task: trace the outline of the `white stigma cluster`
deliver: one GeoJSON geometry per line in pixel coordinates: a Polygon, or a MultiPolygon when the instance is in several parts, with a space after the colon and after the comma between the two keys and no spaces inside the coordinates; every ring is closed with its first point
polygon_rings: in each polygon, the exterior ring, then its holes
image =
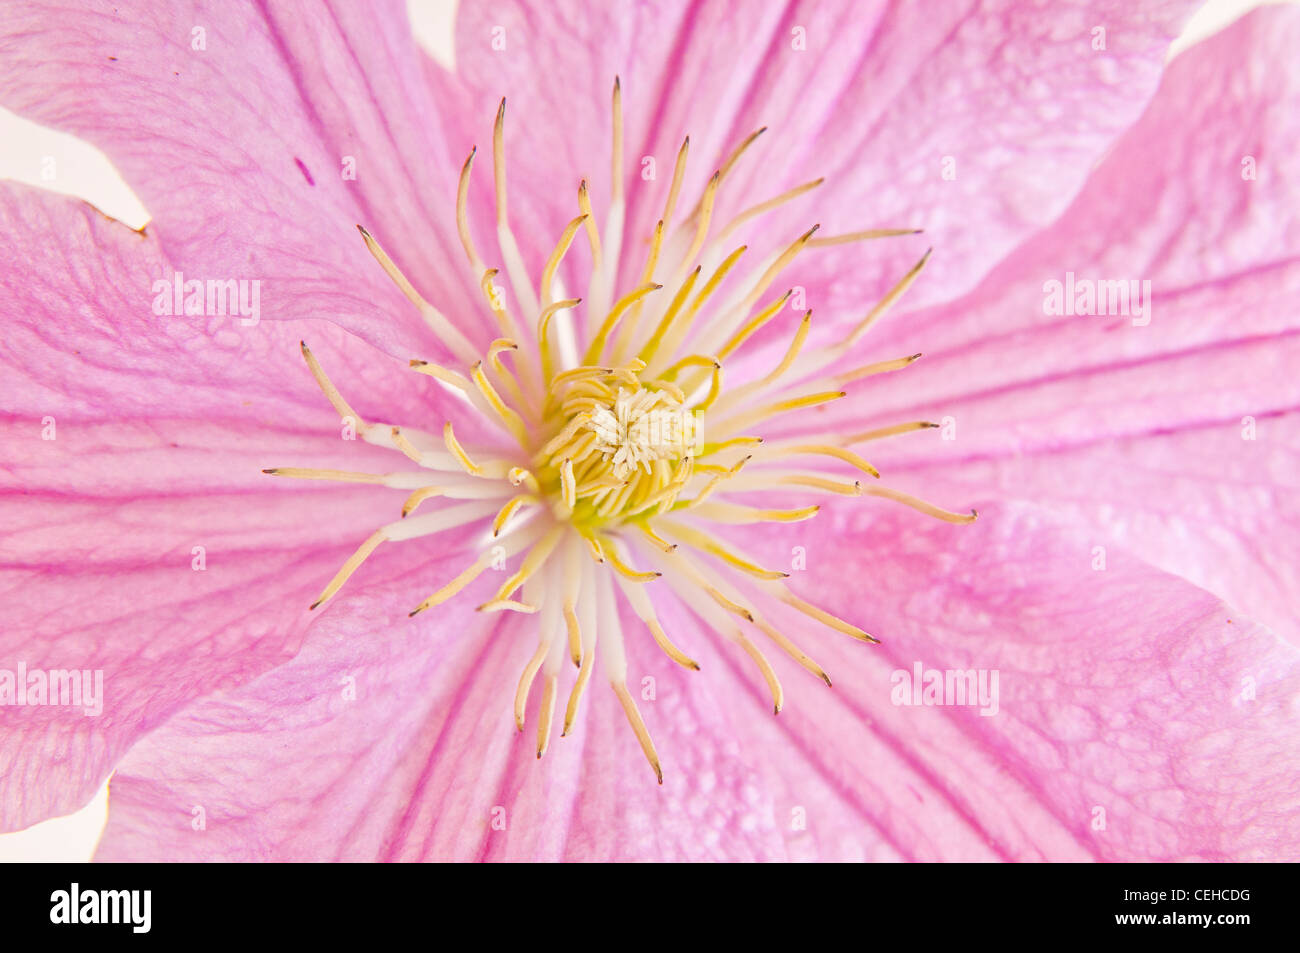
{"type": "Polygon", "coordinates": [[[633,394],[620,389],[612,406],[596,408],[588,425],[597,438],[595,448],[604,455],[615,476],[623,480],[640,467],[649,475],[654,461],[663,460],[673,462],[690,452],[694,444],[695,418],[683,409],[679,403],[668,394],[644,390],[633,394]]]}

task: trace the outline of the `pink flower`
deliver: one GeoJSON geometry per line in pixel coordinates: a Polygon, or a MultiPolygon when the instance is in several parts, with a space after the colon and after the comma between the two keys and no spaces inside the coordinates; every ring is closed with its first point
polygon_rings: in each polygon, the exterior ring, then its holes
{"type": "Polygon", "coordinates": [[[1285,63],[1300,34],[1295,10],[1261,10],[1159,70],[1181,6],[966,13],[811,4],[610,7],[462,3],[454,74],[420,57],[399,10],[160,9],[138,17],[18,5],[0,38],[0,104],[93,141],[115,161],[154,217],[139,233],[65,198],[11,185],[0,190],[5,375],[4,671],[103,671],[102,715],[48,702],[0,707],[0,823],[7,831],[80,806],[114,770],[102,859],[1157,859],[1296,858],[1300,831],[1296,747],[1296,347],[1289,301],[1300,282],[1297,172],[1286,156],[1300,83],[1285,63]],[[556,373],[619,312],[588,364],[615,369],[544,392],[533,318],[570,294],[586,302],[549,314],[556,373]],[[186,280],[232,282],[240,314],[186,313],[186,280]],[[788,657],[759,661],[755,639],[790,637],[836,680],[830,690],[788,657]],[[699,450],[649,430],[708,399],[699,450]],[[606,666],[566,719],[574,632],[579,660],[606,666]],[[621,183],[610,186],[611,82],[621,75],[621,183]],[[867,444],[879,481],[850,437],[917,420],[941,425],[867,444]],[[883,323],[874,314],[931,245],[934,259],[883,323]],[[929,519],[919,497],[981,510],[971,526],[929,519]],[[492,159],[499,139],[508,172],[508,230],[500,225],[492,159]],[[806,344],[769,396],[745,387],[783,365],[792,337],[806,344]],[[844,372],[925,351],[924,361],[865,380],[844,372]],[[535,673],[522,736],[510,714],[525,665],[535,673]],[[390,488],[262,475],[377,474],[390,488]],[[665,213],[682,135],[692,137],[676,210],[665,213]],[[847,391],[767,419],[766,401],[847,391]],[[702,671],[673,664],[654,643],[655,623],[702,671]],[[824,240],[880,227],[926,232],[867,242],[824,240]],[[497,516],[510,573],[491,573],[490,527],[497,516]],[[809,186],[714,241],[746,208],[809,186]],[[909,502],[851,498],[854,478],[909,502]],[[482,561],[483,573],[454,596],[438,589],[482,561]],[[767,442],[703,452],[759,426],[767,442]],[[550,281],[541,280],[561,232],[572,242],[550,281]],[[486,125],[504,94],[510,115],[499,136],[486,125]],[[458,173],[474,142],[483,146],[462,191],[458,173]],[[766,122],[771,128],[729,165],[733,148],[766,122]],[[639,518],[707,492],[702,506],[639,518]],[[728,347],[775,300],[766,324],[728,347]],[[792,253],[760,293],[769,260],[792,253]]]}

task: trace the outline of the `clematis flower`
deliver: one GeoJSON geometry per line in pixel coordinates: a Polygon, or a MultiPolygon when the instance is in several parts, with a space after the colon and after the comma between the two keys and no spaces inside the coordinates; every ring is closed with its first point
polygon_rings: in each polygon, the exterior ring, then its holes
{"type": "Polygon", "coordinates": [[[1294,473],[1296,176],[1282,155],[1298,92],[1284,58],[1300,31],[1295,10],[1261,10],[1160,68],[1180,7],[944,12],[815,5],[463,6],[454,71],[422,58],[399,10],[211,9],[77,13],[19,4],[5,25],[0,104],[103,147],[154,216],[138,233],[76,202],[16,185],[0,190],[6,375],[4,668],[103,670],[103,714],[41,704],[0,708],[0,822],[9,830],[79,806],[115,771],[101,859],[1159,859],[1294,858],[1298,839],[1296,728],[1294,473]],[[1070,313],[1063,290],[1133,279],[1141,313],[1070,313]],[[184,280],[258,283],[258,314],[212,314],[184,280]],[[491,142],[491,172],[474,168],[478,141],[491,142]],[[980,704],[944,693],[969,683],[980,704]]]}

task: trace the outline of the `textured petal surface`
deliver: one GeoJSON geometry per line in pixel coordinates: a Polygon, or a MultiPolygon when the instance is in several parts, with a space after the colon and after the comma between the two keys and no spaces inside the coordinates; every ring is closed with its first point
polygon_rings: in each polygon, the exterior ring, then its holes
{"type": "Polygon", "coordinates": [[[113,5],[106,0],[67,8],[46,3],[9,4],[0,37],[0,103],[30,119],[75,133],[103,149],[154,216],[150,228],[177,269],[199,279],[256,278],[264,281],[263,311],[267,318],[328,317],[401,358],[429,342],[416,313],[367,254],[354,226],[366,225],[421,289],[475,332],[475,284],[447,277],[458,274],[452,210],[458,161],[446,155],[403,5],[164,3],[113,5]]]}
{"type": "Polygon", "coordinates": [[[1061,220],[1023,245],[971,294],[949,306],[897,317],[866,340],[875,348],[865,361],[925,350],[926,358],[903,372],[866,383],[850,399],[830,407],[820,426],[860,426],[924,417],[950,423],[949,429],[866,447],[889,481],[962,509],[973,494],[1051,501],[1092,523],[1100,544],[1113,540],[1215,592],[1261,621],[1295,638],[1300,591],[1300,563],[1295,556],[1295,409],[1300,407],[1300,327],[1293,301],[1300,290],[1300,173],[1287,157],[1300,109],[1300,81],[1287,66],[1287,52],[1300,42],[1300,9],[1279,7],[1258,10],[1175,60],[1147,114],[1117,145],[1061,220]],[[1044,314],[1048,282],[1066,283],[1071,272],[1077,286],[1148,281],[1143,314],[1044,314]]]}
{"type": "Polygon", "coordinates": [[[325,490],[278,483],[259,471],[278,464],[380,471],[405,469],[401,456],[349,440],[302,362],[297,337],[310,336],[324,362],[365,413],[379,407],[422,423],[441,403],[429,381],[392,365],[389,359],[325,322],[264,322],[245,328],[236,317],[161,317],[152,310],[151,281],[170,270],[156,237],[128,229],[80,203],[31,189],[0,188],[0,319],[6,344],[0,359],[0,538],[0,598],[6,623],[0,637],[0,668],[103,670],[103,714],[87,718],[79,708],[3,707],[0,711],[0,828],[10,829],[76,808],[93,793],[132,741],[190,698],[235,684],[282,660],[295,649],[307,622],[305,608],[361,539],[395,515],[402,496],[375,487],[325,490]],[[204,570],[193,568],[201,546],[204,570]]]}
{"type": "Polygon", "coordinates": [[[336,605],[331,620],[355,634],[311,642],[296,660],[221,700],[199,705],[138,745],[116,775],[101,859],[403,858],[408,859],[997,859],[1206,859],[1296,857],[1300,787],[1294,764],[1297,651],[1194,587],[1116,552],[1105,573],[1090,569],[1088,543],[1031,509],[994,506],[973,527],[953,528],[883,507],[832,514],[833,531],[768,534],[752,551],[775,562],[795,542],[809,551],[799,590],[879,630],[886,645],[872,648],[826,633],[792,629],[837,678],[834,690],[778,661],[790,695],[779,718],[738,649],[722,648],[679,613],[665,617],[678,641],[699,657],[702,673],[674,671],[629,625],[630,673],[667,768],[664,787],[655,785],[609,693],[593,682],[585,718],[539,762],[531,756],[536,698],[527,733],[518,735],[508,713],[516,675],[532,650],[524,628],[464,627],[462,601],[437,632],[404,622],[391,608],[415,591],[403,577],[336,605]],[[999,672],[998,712],[986,718],[976,707],[894,705],[895,673],[919,661],[928,669],[985,669],[999,672]],[[359,637],[344,617],[371,620],[373,634],[359,637]],[[194,808],[203,807],[206,829],[194,830],[194,808]],[[348,677],[355,678],[356,699],[343,700],[348,677]],[[861,579],[857,597],[843,583],[861,579]]]}
{"type": "MultiPolygon", "coordinates": [[[[800,0],[788,4],[655,2],[606,6],[565,2],[534,9],[524,2],[464,2],[458,10],[457,75],[471,105],[451,117],[477,114],[480,140],[502,94],[510,100],[511,212],[517,231],[553,236],[576,211],[573,189],[583,174],[590,179],[601,219],[609,187],[610,87],[617,73],[623,83],[629,220],[634,229],[622,247],[635,250],[624,280],[639,266],[640,245],[660,213],[682,135],[692,136],[685,199],[692,203],[728,151],[758,127],[772,127],[727,178],[717,205],[719,219],[823,174],[828,183],[767,222],[764,248],[784,245],[817,221],[826,235],[877,227],[925,227],[926,240],[823,249],[808,255],[795,276],[826,321],[850,320],[931,243],[943,251],[933,264],[937,279],[916,290],[918,302],[949,299],[970,286],[1027,233],[1051,220],[1064,208],[1109,142],[1137,117],[1156,85],[1166,48],[1193,4],[1058,4],[1049,10],[1016,3],[952,3],[939,6],[800,0]]],[[[434,69],[434,88],[443,99],[456,99],[457,83],[434,69]]]]}

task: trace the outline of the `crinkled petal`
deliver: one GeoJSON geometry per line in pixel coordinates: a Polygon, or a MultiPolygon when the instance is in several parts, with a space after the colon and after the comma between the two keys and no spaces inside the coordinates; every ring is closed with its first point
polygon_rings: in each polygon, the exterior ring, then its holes
{"type": "Polygon", "coordinates": [[[6,344],[0,363],[4,416],[0,421],[0,534],[2,538],[0,668],[102,670],[104,681],[103,713],[89,718],[78,708],[3,707],[0,713],[0,829],[19,827],[84,804],[133,741],[191,698],[238,684],[288,657],[303,635],[310,603],[356,545],[379,525],[396,517],[403,494],[376,487],[295,487],[260,473],[269,466],[311,466],[382,473],[415,468],[399,455],[350,440],[302,361],[297,336],[312,337],[322,361],[359,408],[392,410],[424,424],[444,404],[431,382],[392,366],[390,358],[323,322],[263,322],[245,328],[236,317],[159,316],[153,312],[151,281],[168,263],[154,234],[134,232],[78,201],[10,185],[0,190],[0,317],[6,344]]]}
{"type": "Polygon", "coordinates": [[[538,761],[533,755],[536,697],[525,734],[517,733],[509,713],[516,675],[532,651],[519,629],[465,626],[462,603],[436,631],[401,622],[391,605],[405,579],[337,604],[335,614],[373,622],[373,634],[313,642],[296,660],[222,700],[202,704],[139,744],[115,778],[101,859],[835,859],[1205,859],[1294,857],[1300,839],[1294,701],[1300,682],[1297,651],[1204,592],[1116,551],[1104,573],[1090,568],[1088,541],[1033,508],[992,506],[972,528],[943,525],[881,506],[881,510],[836,510],[832,526],[756,536],[754,554],[778,560],[793,542],[807,547],[808,569],[794,581],[802,593],[869,625],[887,641],[873,648],[806,625],[791,628],[837,679],[833,690],[778,659],[789,697],[779,717],[743,653],[676,613],[665,615],[675,638],[702,662],[698,675],[674,668],[629,624],[630,678],[666,767],[664,786],[656,786],[608,689],[594,679],[578,727],[538,761]],[[998,713],[986,718],[975,708],[895,705],[893,675],[918,661],[928,669],[987,669],[999,672],[998,713]],[[201,807],[207,828],[192,829],[201,807]]]}
{"type": "Polygon", "coordinates": [[[1148,112],[1096,171],[1084,191],[1059,222],[1025,244],[969,296],[949,306],[901,316],[864,341],[863,362],[924,349],[926,357],[905,371],[853,386],[849,399],[830,406],[813,427],[865,429],[877,423],[927,417],[948,427],[863,448],[890,481],[961,509],[973,494],[1051,501],[1089,519],[1103,542],[1114,541],[1205,586],[1279,631],[1296,636],[1297,581],[1291,549],[1291,471],[1297,445],[1291,413],[1300,406],[1300,339],[1293,302],[1300,291],[1300,175],[1283,156],[1293,138],[1300,84],[1287,68],[1287,53],[1300,39],[1300,10],[1279,6],[1257,11],[1176,59],[1148,112]],[[1067,283],[1069,272],[1078,288],[1110,280],[1139,282],[1144,314],[1046,315],[1047,282],[1067,283]]]}
{"type": "MultiPolygon", "coordinates": [[[[720,193],[717,220],[823,174],[825,185],[764,222],[763,239],[770,248],[792,240],[815,222],[825,235],[879,227],[919,227],[942,253],[932,265],[936,279],[915,290],[916,303],[950,299],[973,284],[1023,237],[1055,218],[1074,195],[1097,158],[1139,113],[1155,87],[1168,45],[1193,4],[1070,3],[1048,11],[1011,2],[930,6],[807,0],[786,4],[653,2],[607,6],[562,1],[537,10],[524,2],[467,2],[458,8],[456,79],[433,69],[433,86],[443,98],[463,89],[480,129],[485,129],[502,94],[510,100],[511,210],[517,229],[553,236],[576,211],[573,189],[581,175],[590,179],[602,228],[609,173],[611,84],[616,73],[622,79],[630,230],[622,248],[633,251],[622,275],[633,286],[642,245],[661,212],[677,149],[686,133],[692,140],[683,215],[730,150],[759,127],[771,127],[729,176],[720,193]]],[[[807,255],[794,278],[826,322],[848,321],[921,254],[925,243],[895,242],[826,248],[807,255]]]]}
{"type": "Polygon", "coordinates": [[[105,151],[154,217],[149,227],[177,269],[199,279],[257,278],[265,283],[262,307],[267,318],[326,317],[401,358],[430,345],[430,335],[413,309],[367,253],[355,226],[367,226],[416,284],[481,345],[493,331],[472,282],[461,279],[452,211],[457,164],[439,133],[439,107],[427,90],[403,5],[235,4],[194,2],[56,7],[41,3],[10,4],[0,38],[0,103],[29,118],[77,134],[105,151]]]}

